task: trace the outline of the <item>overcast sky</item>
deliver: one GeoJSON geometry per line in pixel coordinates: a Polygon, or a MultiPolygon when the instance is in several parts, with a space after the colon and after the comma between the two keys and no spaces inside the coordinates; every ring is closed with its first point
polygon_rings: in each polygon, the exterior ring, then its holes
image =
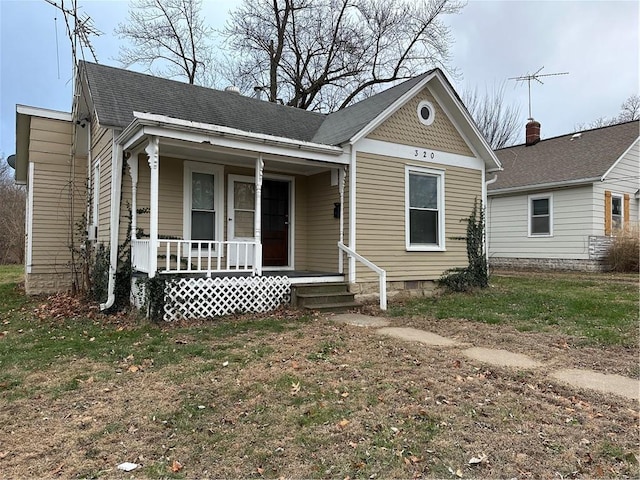
{"type": "MultiPolygon", "coordinates": [[[[477,87],[482,91],[506,80],[507,101],[521,106],[524,141],[524,125],[528,116],[528,96],[526,83],[518,83],[508,78],[534,73],[542,66],[541,74],[570,72],[563,76],[540,77],[544,85],[532,82],[532,114],[542,125],[542,137],[548,138],[574,131],[578,124],[618,114],[622,101],[639,91],[639,1],[493,1],[471,0],[459,15],[446,18],[455,38],[452,62],[461,75],[454,83],[458,91],[477,87]]],[[[0,154],[7,156],[15,152],[15,104],[70,111],[72,102],[71,55],[63,17],[44,0],[0,0],[0,154]]],[[[100,64],[119,66],[114,60],[121,42],[112,32],[118,23],[127,20],[128,0],[79,0],[79,4],[103,35],[91,38],[100,64]]],[[[215,27],[222,26],[229,11],[238,0],[203,0],[207,21],[215,27]]]]}

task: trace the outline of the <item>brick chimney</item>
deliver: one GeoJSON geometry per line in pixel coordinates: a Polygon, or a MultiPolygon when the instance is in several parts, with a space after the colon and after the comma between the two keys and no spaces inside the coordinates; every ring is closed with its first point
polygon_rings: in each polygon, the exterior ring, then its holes
{"type": "Polygon", "coordinates": [[[525,145],[530,146],[534,145],[540,141],[540,123],[536,121],[532,118],[528,118],[530,119],[526,125],[526,138],[525,145]]]}

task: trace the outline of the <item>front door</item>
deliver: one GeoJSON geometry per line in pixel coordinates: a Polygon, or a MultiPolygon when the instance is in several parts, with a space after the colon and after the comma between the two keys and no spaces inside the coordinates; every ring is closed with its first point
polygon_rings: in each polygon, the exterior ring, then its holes
{"type": "Polygon", "coordinates": [[[262,234],[263,266],[289,266],[289,201],[290,181],[263,179],[262,192],[262,234]]]}

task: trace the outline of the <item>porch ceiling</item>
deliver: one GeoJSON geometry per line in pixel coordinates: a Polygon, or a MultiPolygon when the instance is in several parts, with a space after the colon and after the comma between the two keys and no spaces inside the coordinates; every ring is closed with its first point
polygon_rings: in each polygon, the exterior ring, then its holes
{"type": "MultiPolygon", "coordinates": [[[[249,150],[236,149],[210,145],[204,143],[198,144],[191,142],[172,139],[160,138],[159,149],[161,157],[169,157],[188,160],[232,165],[254,169],[258,154],[249,150]]],[[[312,175],[341,166],[331,163],[264,154],[262,156],[265,163],[265,171],[274,171],[299,175],[312,175]]]]}

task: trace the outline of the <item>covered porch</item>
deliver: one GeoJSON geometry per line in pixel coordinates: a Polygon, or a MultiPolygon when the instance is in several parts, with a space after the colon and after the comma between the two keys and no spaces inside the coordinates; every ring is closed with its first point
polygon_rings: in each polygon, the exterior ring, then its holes
{"type": "MultiPolygon", "coordinates": [[[[262,275],[263,271],[316,271],[344,274],[343,260],[337,245],[343,242],[345,234],[345,182],[348,160],[340,148],[310,144],[305,146],[311,150],[306,152],[299,146],[293,152],[290,145],[272,145],[273,139],[249,146],[246,141],[214,142],[210,133],[199,132],[206,138],[183,138],[186,132],[175,131],[175,127],[186,128],[193,137],[192,129],[207,131],[215,126],[194,126],[178,120],[161,117],[171,128],[161,129],[145,126],[151,119],[158,123],[157,115],[141,114],[139,133],[123,144],[129,175],[122,179],[122,204],[130,203],[132,267],[153,277],[157,274],[203,274],[207,276],[236,273],[262,275]]],[[[121,223],[125,220],[124,212],[120,212],[121,223]]],[[[232,136],[227,132],[222,139],[232,136]]]]}
{"type": "MultiPolygon", "coordinates": [[[[150,114],[136,114],[136,120],[117,138],[127,165],[122,181],[122,205],[130,204],[131,259],[133,271],[148,277],[184,278],[198,279],[197,285],[210,295],[218,295],[208,285],[233,284],[232,290],[250,283],[256,297],[274,294],[254,287],[280,279],[285,285],[345,281],[346,254],[343,250],[348,213],[348,189],[346,182],[350,157],[341,148],[255,135],[248,139],[247,132],[234,132],[213,125],[200,125],[150,114]]],[[[121,235],[127,221],[127,211],[119,214],[121,235]]]]}

